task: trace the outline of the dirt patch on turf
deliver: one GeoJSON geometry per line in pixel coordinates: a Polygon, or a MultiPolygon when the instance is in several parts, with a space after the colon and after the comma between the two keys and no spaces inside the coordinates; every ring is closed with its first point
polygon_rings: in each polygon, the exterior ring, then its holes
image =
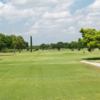
{"type": "Polygon", "coordinates": [[[98,67],[100,67],[100,63],[94,62],[92,62],[84,60],[85,61],[81,61],[81,63],[83,63],[91,65],[98,67]]]}

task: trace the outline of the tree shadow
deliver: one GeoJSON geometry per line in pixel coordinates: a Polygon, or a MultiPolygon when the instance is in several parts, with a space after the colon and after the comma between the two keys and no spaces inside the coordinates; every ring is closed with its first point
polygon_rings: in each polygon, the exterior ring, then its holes
{"type": "Polygon", "coordinates": [[[92,57],[90,58],[83,58],[83,60],[100,60],[100,57],[92,57]]]}

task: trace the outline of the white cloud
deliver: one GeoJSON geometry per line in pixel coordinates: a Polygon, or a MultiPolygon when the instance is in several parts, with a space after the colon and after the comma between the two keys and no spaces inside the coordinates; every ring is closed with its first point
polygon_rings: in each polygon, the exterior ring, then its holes
{"type": "Polygon", "coordinates": [[[12,5],[10,4],[6,4],[0,3],[0,17],[10,20],[15,20],[16,18],[16,21],[19,17],[19,19],[23,18],[32,17],[34,15],[34,11],[31,9],[24,9],[22,10],[18,9],[12,5]]]}
{"type": "Polygon", "coordinates": [[[95,0],[95,2],[90,6],[95,9],[96,8],[100,8],[100,0],[95,0]]]}
{"type": "Polygon", "coordinates": [[[100,19],[100,0],[94,0],[96,1],[87,7],[88,8],[82,9],[77,11],[75,15],[75,20],[77,21],[77,25],[76,26],[80,28],[81,27],[91,27],[99,29],[100,23],[99,19],[100,21],[99,17],[100,19]]]}
{"type": "Polygon", "coordinates": [[[27,2],[31,0],[9,0],[9,2],[11,2],[13,4],[19,5],[23,5],[29,3],[27,2]]]}
{"type": "Polygon", "coordinates": [[[52,13],[46,12],[43,17],[46,18],[57,18],[55,19],[60,18],[64,18],[68,16],[70,16],[69,12],[65,11],[61,12],[54,12],[52,13]]]}

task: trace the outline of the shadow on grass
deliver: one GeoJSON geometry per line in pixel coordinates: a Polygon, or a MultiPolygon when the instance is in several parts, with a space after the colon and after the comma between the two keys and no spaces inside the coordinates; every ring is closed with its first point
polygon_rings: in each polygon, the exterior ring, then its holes
{"type": "Polygon", "coordinates": [[[12,54],[0,54],[1,58],[3,56],[12,56],[12,54]]]}
{"type": "Polygon", "coordinates": [[[100,60],[100,57],[93,57],[91,58],[83,58],[83,60],[100,60]]]}

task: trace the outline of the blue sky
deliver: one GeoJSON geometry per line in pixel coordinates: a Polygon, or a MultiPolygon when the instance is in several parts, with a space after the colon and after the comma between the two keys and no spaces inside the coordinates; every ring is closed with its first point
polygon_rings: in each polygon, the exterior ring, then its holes
{"type": "Polygon", "coordinates": [[[28,42],[30,33],[33,37],[33,43],[35,44],[48,43],[62,41],[68,41],[77,40],[81,35],[79,32],[79,30],[83,27],[92,27],[98,29],[99,29],[100,23],[100,0],[0,0],[0,31],[9,35],[10,34],[22,35],[28,42]]]}
{"type": "Polygon", "coordinates": [[[73,13],[79,9],[85,8],[86,7],[93,3],[94,3],[95,0],[75,0],[71,6],[70,9],[71,7],[71,12],[73,13]]]}

